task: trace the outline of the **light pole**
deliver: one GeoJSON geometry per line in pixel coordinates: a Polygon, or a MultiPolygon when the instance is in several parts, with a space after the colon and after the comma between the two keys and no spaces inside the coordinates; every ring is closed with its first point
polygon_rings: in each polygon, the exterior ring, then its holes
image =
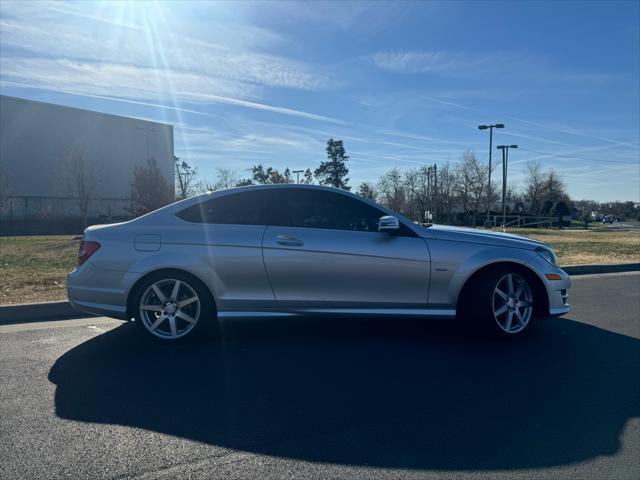
{"type": "Polygon", "coordinates": [[[299,184],[299,174],[305,171],[303,170],[295,170],[291,172],[296,174],[296,183],[299,184]]]}
{"type": "Polygon", "coordinates": [[[490,129],[489,161],[488,183],[487,200],[487,210],[486,215],[485,226],[490,225],[489,217],[490,213],[491,191],[491,180],[492,148],[492,136],[493,128],[503,128],[506,126],[503,124],[494,124],[490,125],[482,125],[478,126],[478,130],[483,130],[490,129]]]}
{"type": "Polygon", "coordinates": [[[510,148],[518,148],[518,145],[501,145],[496,148],[502,151],[503,182],[502,193],[502,225],[503,229],[505,228],[506,218],[506,195],[507,179],[508,157],[508,153],[510,148]]]}

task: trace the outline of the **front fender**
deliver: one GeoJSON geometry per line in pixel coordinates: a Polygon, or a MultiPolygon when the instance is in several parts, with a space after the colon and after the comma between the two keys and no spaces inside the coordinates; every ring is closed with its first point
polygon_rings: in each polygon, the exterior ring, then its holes
{"type": "MultiPolygon", "coordinates": [[[[436,240],[429,240],[432,257],[431,287],[429,294],[429,306],[455,307],[460,293],[468,279],[475,273],[481,269],[492,264],[507,262],[518,264],[532,271],[530,263],[536,254],[532,250],[517,248],[501,247],[463,242],[456,242],[436,240]]],[[[539,272],[533,270],[536,275],[545,283],[539,272]]]]}

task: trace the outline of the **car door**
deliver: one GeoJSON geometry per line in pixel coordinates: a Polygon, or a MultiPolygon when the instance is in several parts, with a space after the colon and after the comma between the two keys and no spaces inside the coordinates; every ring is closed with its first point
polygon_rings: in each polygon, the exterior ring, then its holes
{"type": "Polygon", "coordinates": [[[190,224],[182,227],[175,233],[180,236],[176,241],[182,243],[189,251],[188,258],[193,258],[206,267],[216,296],[218,310],[242,310],[260,308],[271,308],[275,306],[275,299],[267,277],[262,256],[262,240],[266,227],[263,213],[266,202],[266,192],[262,189],[253,189],[226,193],[203,201],[180,212],[176,216],[190,224]]]}
{"type": "Polygon", "coordinates": [[[425,242],[403,224],[399,232],[393,234],[377,232],[378,218],[387,214],[372,205],[346,194],[311,188],[294,187],[270,190],[268,224],[263,240],[263,255],[268,276],[279,307],[336,309],[347,308],[424,308],[427,302],[430,267],[428,249],[425,242]]]}

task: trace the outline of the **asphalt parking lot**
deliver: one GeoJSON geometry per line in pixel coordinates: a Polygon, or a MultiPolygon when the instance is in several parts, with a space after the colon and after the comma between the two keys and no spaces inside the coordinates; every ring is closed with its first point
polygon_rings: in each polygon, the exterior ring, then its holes
{"type": "Polygon", "coordinates": [[[456,329],[440,322],[333,320],[244,321],[222,325],[219,340],[169,348],[140,340],[134,325],[104,318],[0,325],[1,372],[0,477],[4,479],[47,478],[512,478],[640,478],[640,273],[577,277],[571,292],[572,313],[563,319],[548,320],[536,326],[529,337],[515,342],[496,342],[460,336],[456,329]]]}

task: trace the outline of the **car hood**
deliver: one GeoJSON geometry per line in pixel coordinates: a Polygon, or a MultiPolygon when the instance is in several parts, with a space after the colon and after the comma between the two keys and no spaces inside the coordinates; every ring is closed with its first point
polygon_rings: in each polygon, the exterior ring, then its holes
{"type": "Polygon", "coordinates": [[[549,245],[542,242],[517,235],[478,229],[440,225],[433,225],[425,230],[424,238],[434,237],[440,240],[474,243],[527,249],[532,250],[538,247],[543,246],[550,248],[549,245]]]}

